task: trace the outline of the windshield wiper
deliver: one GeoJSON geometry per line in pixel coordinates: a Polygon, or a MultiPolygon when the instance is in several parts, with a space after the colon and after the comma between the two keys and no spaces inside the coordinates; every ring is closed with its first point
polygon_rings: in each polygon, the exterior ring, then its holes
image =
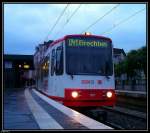
{"type": "Polygon", "coordinates": [[[107,75],[104,76],[108,79],[109,79],[111,78],[107,75]]]}
{"type": "Polygon", "coordinates": [[[71,72],[67,73],[70,75],[73,80],[73,73],[69,73],[71,72]]]}
{"type": "Polygon", "coordinates": [[[105,74],[105,75],[107,79],[111,79],[110,78],[108,74],[109,65],[107,61],[106,63],[105,74]]]}

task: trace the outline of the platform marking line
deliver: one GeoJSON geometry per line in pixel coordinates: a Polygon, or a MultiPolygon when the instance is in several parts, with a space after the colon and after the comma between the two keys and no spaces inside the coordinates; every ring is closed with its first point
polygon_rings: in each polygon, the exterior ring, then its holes
{"type": "Polygon", "coordinates": [[[28,89],[26,89],[25,92],[25,96],[30,109],[33,114],[33,115],[35,118],[41,130],[42,129],[63,129],[63,127],[58,124],[55,120],[56,119],[54,119],[40,106],[34,99],[31,95],[28,89]]]}
{"type": "Polygon", "coordinates": [[[65,114],[74,119],[78,122],[90,129],[112,129],[114,129],[101,123],[82,114],[65,106],[60,104],[60,103],[57,102],[45,96],[39,92],[33,89],[33,92],[36,94],[49,104],[53,106],[65,114]]]}

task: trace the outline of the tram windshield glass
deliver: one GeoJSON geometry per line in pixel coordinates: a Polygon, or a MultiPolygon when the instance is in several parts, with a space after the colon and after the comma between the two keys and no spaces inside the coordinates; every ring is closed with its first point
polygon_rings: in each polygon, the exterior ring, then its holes
{"type": "Polygon", "coordinates": [[[67,74],[76,75],[99,75],[103,76],[105,75],[109,76],[113,74],[112,52],[112,46],[111,41],[103,38],[94,37],[86,36],[88,37],[82,36],[78,36],[80,37],[71,37],[67,38],[66,43],[66,70],[67,74]]]}

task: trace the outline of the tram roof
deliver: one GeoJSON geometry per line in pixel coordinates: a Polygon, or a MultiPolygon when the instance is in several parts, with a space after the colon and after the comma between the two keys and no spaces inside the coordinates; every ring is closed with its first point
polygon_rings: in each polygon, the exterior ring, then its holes
{"type": "Polygon", "coordinates": [[[103,36],[93,35],[88,35],[78,34],[74,34],[72,35],[67,35],[62,38],[59,39],[54,41],[48,45],[50,46],[48,47],[51,47],[59,42],[60,42],[67,39],[67,38],[72,37],[94,37],[108,40],[111,42],[113,41],[109,38],[103,36]]]}

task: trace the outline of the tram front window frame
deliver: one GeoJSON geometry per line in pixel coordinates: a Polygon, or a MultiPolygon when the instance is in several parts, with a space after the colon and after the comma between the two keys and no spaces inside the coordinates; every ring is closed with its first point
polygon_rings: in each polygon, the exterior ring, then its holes
{"type": "Polygon", "coordinates": [[[112,45],[111,41],[103,38],[91,37],[85,37],[79,36],[81,37],[71,37],[67,38],[65,44],[66,42],[66,73],[70,75],[91,75],[108,76],[112,76],[113,74],[113,70],[112,51],[112,45]],[[86,41],[86,42],[90,41],[94,41],[98,42],[98,41],[102,42],[107,43],[107,47],[94,47],[87,46],[86,48],[85,44],[83,44],[84,46],[75,45],[72,47],[68,46],[69,44],[69,39],[78,39],[81,41],[86,41]]]}

